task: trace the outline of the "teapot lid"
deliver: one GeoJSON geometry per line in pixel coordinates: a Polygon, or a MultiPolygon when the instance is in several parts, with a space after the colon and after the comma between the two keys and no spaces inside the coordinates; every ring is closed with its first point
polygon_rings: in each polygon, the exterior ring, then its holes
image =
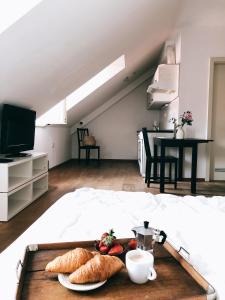
{"type": "Polygon", "coordinates": [[[144,226],[141,226],[135,227],[132,229],[135,233],[136,234],[141,234],[145,236],[149,235],[153,235],[155,233],[155,229],[150,227],[149,228],[149,223],[148,221],[144,221],[144,226]]]}

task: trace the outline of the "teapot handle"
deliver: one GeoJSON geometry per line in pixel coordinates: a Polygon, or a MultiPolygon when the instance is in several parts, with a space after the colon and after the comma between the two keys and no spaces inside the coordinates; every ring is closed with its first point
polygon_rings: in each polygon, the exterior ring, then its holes
{"type": "Polygon", "coordinates": [[[164,231],[160,231],[160,234],[159,235],[163,237],[161,242],[157,242],[160,244],[164,244],[164,243],[166,240],[167,236],[165,232],[164,231]]]}
{"type": "Polygon", "coordinates": [[[133,232],[136,238],[137,234],[136,230],[132,229],[133,232]]]}

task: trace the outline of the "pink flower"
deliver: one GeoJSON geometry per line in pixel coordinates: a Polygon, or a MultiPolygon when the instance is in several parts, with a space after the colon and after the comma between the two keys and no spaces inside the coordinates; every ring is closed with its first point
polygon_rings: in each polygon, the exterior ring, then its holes
{"type": "Polygon", "coordinates": [[[187,111],[183,113],[184,114],[179,117],[180,122],[175,118],[171,118],[170,121],[171,122],[174,124],[174,128],[182,127],[186,124],[190,126],[192,125],[193,120],[192,113],[189,111],[187,111]]]}
{"type": "Polygon", "coordinates": [[[193,121],[192,114],[190,111],[186,111],[186,113],[185,111],[181,117],[180,116],[181,120],[181,127],[182,127],[186,124],[191,126],[193,121]]]}

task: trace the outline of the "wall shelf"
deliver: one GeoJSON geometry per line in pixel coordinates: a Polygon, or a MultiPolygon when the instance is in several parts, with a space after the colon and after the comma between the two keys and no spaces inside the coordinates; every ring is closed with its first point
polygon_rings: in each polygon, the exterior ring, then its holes
{"type": "Polygon", "coordinates": [[[148,88],[147,91],[148,94],[147,99],[147,108],[150,109],[159,109],[164,105],[169,103],[178,97],[179,77],[179,65],[177,64],[170,65],[164,64],[160,64],[162,65],[159,65],[156,71],[151,84],[148,88]]]}

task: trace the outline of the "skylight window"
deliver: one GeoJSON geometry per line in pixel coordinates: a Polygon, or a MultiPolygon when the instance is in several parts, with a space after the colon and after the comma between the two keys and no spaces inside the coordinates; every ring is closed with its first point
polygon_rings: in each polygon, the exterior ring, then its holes
{"type": "Polygon", "coordinates": [[[97,89],[125,68],[125,57],[126,56],[122,55],[112,63],[105,68],[77,89],[74,92],[67,96],[67,98],[61,101],[40,117],[36,121],[36,126],[44,126],[48,124],[66,124],[66,111],[69,111],[73,107],[80,102],[97,89]]]}
{"type": "Polygon", "coordinates": [[[36,119],[36,126],[44,127],[45,126],[49,124],[67,124],[66,111],[66,99],[62,100],[45,113],[43,115],[36,119]]]}
{"type": "Polygon", "coordinates": [[[43,0],[21,0],[17,1],[13,0],[0,0],[0,34],[8,28],[23,16],[39,3],[43,0]]]}
{"type": "Polygon", "coordinates": [[[80,87],[68,96],[67,95],[67,100],[66,109],[67,111],[71,109],[73,106],[77,104],[97,89],[125,68],[125,57],[126,56],[122,55],[112,63],[105,68],[96,75],[90,79],[80,87]]]}

